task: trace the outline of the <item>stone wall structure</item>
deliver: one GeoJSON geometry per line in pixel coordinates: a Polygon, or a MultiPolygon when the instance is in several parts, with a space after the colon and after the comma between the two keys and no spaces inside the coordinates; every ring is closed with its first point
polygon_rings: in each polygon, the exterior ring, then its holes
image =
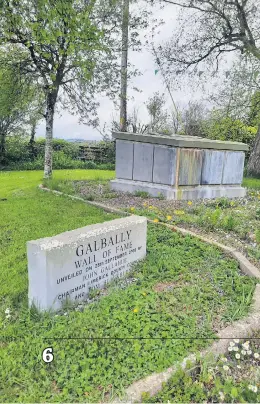
{"type": "Polygon", "coordinates": [[[207,198],[226,197],[244,197],[247,191],[242,187],[245,153],[249,148],[246,144],[235,142],[219,141],[196,137],[176,135],[169,136],[156,134],[148,134],[144,135],[120,132],[114,132],[112,137],[116,139],[116,179],[110,182],[113,190],[133,193],[137,191],[144,191],[155,197],[162,195],[167,199],[184,200],[207,198]]]}

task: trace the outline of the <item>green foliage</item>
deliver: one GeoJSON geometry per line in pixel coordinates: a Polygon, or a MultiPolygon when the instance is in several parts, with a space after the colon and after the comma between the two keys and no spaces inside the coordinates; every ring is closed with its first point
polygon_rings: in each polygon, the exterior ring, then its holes
{"type": "Polygon", "coordinates": [[[140,197],[144,199],[146,198],[150,198],[148,197],[150,196],[148,192],[144,191],[137,191],[133,194],[137,197],[140,197]]]}
{"type": "Polygon", "coordinates": [[[204,121],[203,128],[204,136],[211,139],[217,140],[242,142],[248,144],[251,152],[257,132],[257,126],[248,126],[240,120],[237,119],[235,120],[228,116],[224,117],[222,112],[215,110],[217,111],[213,111],[209,120],[204,121]]]}
{"type": "MultiPolygon", "coordinates": [[[[185,237],[168,229],[154,225],[148,225],[147,257],[133,268],[133,273],[128,277],[133,282],[127,287],[122,283],[111,285],[103,297],[87,306],[80,312],[68,306],[66,315],[55,316],[50,313],[39,313],[27,310],[27,274],[26,241],[56,234],[93,223],[110,220],[116,217],[92,206],[60,196],[40,191],[37,187],[41,177],[40,172],[1,172],[1,196],[8,200],[1,202],[0,257],[0,323],[2,327],[0,353],[0,397],[1,401],[24,402],[99,402],[111,399],[131,383],[154,372],[162,371],[191,353],[211,343],[210,337],[215,336],[214,330],[220,319],[225,323],[225,317],[238,318],[248,312],[256,280],[240,275],[237,262],[226,257],[217,249],[189,236],[185,237]],[[48,346],[53,346],[55,357],[53,362],[47,365],[41,360],[42,350],[48,346]],[[171,283],[172,289],[158,290],[158,285],[171,283]],[[6,319],[5,309],[10,307],[11,317],[6,319]],[[209,341],[200,338],[208,337],[209,341]],[[67,340],[57,340],[61,337],[67,340]]],[[[114,177],[114,172],[60,171],[53,174],[57,180],[109,179],[114,177]]]]}
{"type": "MultiPolygon", "coordinates": [[[[44,163],[44,155],[45,139],[36,139],[34,146],[35,154],[33,157],[30,152],[29,142],[29,138],[23,135],[16,135],[8,137],[6,145],[6,163],[2,168],[9,170],[38,170],[43,169],[44,163]]],[[[79,160],[79,145],[62,139],[53,139],[53,169],[106,169],[114,170],[114,162],[101,164],[90,161],[83,161],[79,160]]]]}
{"type": "Polygon", "coordinates": [[[179,365],[176,371],[167,383],[163,383],[161,391],[153,397],[146,393],[142,394],[142,402],[151,403],[176,403],[207,402],[224,403],[244,403],[248,402],[250,403],[259,402],[260,398],[259,383],[259,375],[258,371],[260,347],[259,346],[259,330],[253,336],[257,339],[247,345],[245,341],[233,340],[238,342],[230,341],[229,352],[225,357],[221,356],[215,357],[209,354],[201,359],[197,358],[196,363],[188,364],[184,370],[179,365]],[[254,354],[259,355],[255,359],[254,354]],[[244,356],[241,352],[246,353],[244,356]]]}
{"type": "Polygon", "coordinates": [[[258,228],[255,233],[256,241],[259,245],[260,243],[260,231],[258,228]]]}

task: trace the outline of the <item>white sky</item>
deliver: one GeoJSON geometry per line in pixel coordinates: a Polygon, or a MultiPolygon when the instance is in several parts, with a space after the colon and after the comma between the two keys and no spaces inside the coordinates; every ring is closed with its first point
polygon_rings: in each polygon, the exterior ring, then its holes
{"type": "MultiPolygon", "coordinates": [[[[157,91],[164,92],[165,88],[161,74],[159,72],[155,77],[155,70],[157,67],[154,61],[153,55],[143,48],[142,52],[130,52],[129,57],[129,61],[144,74],[132,79],[131,85],[143,91],[141,93],[131,90],[129,92],[128,113],[131,113],[133,107],[139,107],[139,112],[140,120],[147,122],[148,118],[147,110],[144,104],[153,93],[157,91]],[[134,97],[134,101],[130,98],[134,97]]],[[[91,127],[84,125],[78,125],[78,116],[71,116],[68,112],[64,111],[61,117],[58,115],[55,116],[54,125],[54,137],[69,139],[81,138],[85,140],[100,140],[101,136],[97,130],[91,127]]],[[[155,39],[155,43],[163,41],[171,37],[175,25],[178,12],[178,7],[169,4],[162,10],[156,11],[156,18],[165,20],[165,24],[160,27],[160,33],[155,39]]],[[[100,106],[98,111],[101,129],[105,122],[110,122],[112,115],[119,120],[118,113],[114,108],[113,102],[104,97],[100,99],[100,106]]],[[[187,104],[190,99],[199,98],[200,94],[196,94],[190,90],[188,91],[183,90],[181,91],[172,91],[174,100],[183,105],[187,104]]],[[[45,137],[45,122],[43,121],[38,125],[36,137],[45,137]]],[[[170,97],[166,91],[167,102],[166,106],[170,106],[171,102],[170,97]]]]}

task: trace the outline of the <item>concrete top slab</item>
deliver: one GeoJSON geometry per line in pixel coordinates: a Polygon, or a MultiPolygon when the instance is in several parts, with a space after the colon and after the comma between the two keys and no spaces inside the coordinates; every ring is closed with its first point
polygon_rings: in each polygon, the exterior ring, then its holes
{"type": "Polygon", "coordinates": [[[51,237],[42,238],[42,239],[28,241],[27,244],[32,245],[38,246],[42,250],[50,250],[54,248],[60,248],[70,244],[79,242],[83,241],[88,238],[93,237],[104,236],[108,233],[115,231],[121,231],[130,227],[134,225],[142,224],[148,221],[144,216],[131,215],[131,216],[123,218],[116,219],[102,223],[98,223],[62,233],[51,237]]]}
{"type": "Polygon", "coordinates": [[[247,144],[237,142],[223,141],[214,140],[198,137],[179,135],[161,135],[157,133],[141,134],[132,133],[124,132],[113,132],[112,134],[113,138],[127,141],[147,143],[165,145],[182,148],[214,149],[219,150],[247,151],[249,148],[247,144]]]}

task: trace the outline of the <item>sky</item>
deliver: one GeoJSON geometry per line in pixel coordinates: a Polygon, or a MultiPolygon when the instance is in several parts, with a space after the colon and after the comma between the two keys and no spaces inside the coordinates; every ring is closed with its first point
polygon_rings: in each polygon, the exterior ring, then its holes
{"type": "MultiPolygon", "coordinates": [[[[166,98],[166,107],[171,105],[171,100],[169,94],[165,89],[165,85],[162,77],[160,73],[155,75],[156,64],[153,56],[148,50],[144,49],[140,52],[136,52],[130,51],[129,56],[129,61],[143,74],[132,79],[128,87],[136,87],[142,91],[141,93],[129,89],[128,113],[131,113],[133,107],[137,107],[140,119],[146,123],[148,120],[148,115],[145,103],[156,91],[165,92],[166,98]]],[[[54,122],[54,137],[66,139],[75,139],[80,138],[86,140],[101,140],[102,138],[99,132],[94,128],[84,125],[78,123],[78,117],[70,114],[64,110],[62,116],[56,115],[54,122]]],[[[178,11],[178,7],[169,4],[163,9],[155,9],[154,13],[158,19],[162,19],[165,23],[160,28],[160,34],[155,37],[155,44],[164,41],[171,37],[177,19],[178,11]]],[[[99,99],[100,105],[98,112],[101,129],[105,122],[110,123],[112,115],[119,120],[119,114],[115,109],[112,101],[104,97],[99,99]]],[[[181,105],[186,105],[190,99],[198,98],[198,94],[191,92],[177,90],[172,92],[174,100],[181,105]]],[[[41,121],[37,128],[36,137],[45,137],[45,122],[41,121]]]]}

